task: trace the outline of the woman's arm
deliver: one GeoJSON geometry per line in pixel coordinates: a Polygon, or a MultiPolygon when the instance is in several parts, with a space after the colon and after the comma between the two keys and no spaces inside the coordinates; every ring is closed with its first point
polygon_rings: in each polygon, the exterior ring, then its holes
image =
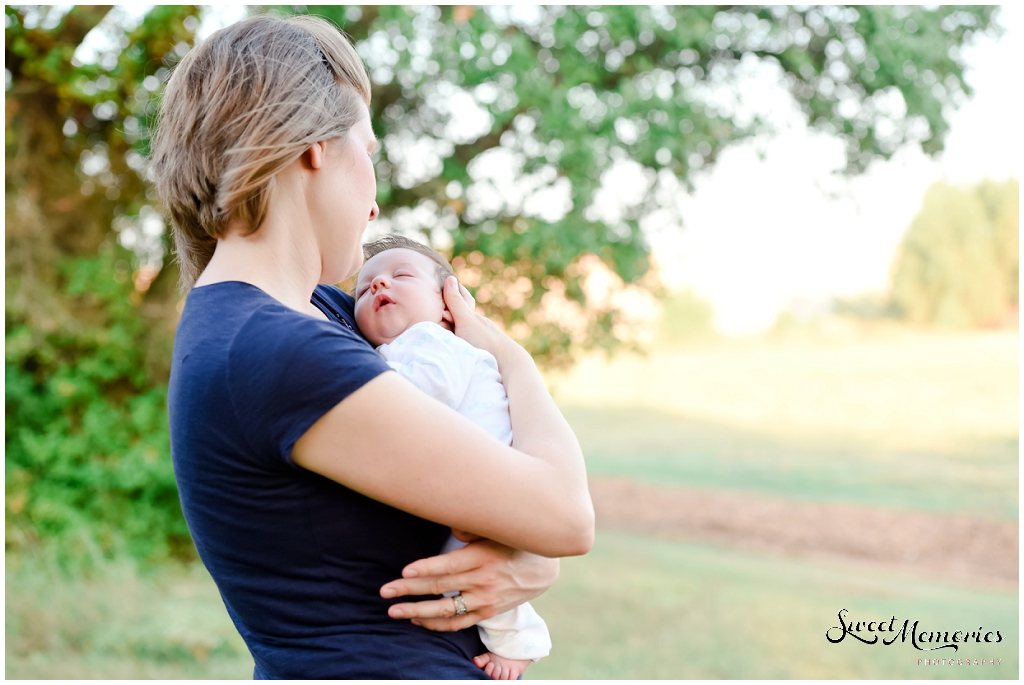
{"type": "Polygon", "coordinates": [[[372,498],[421,517],[470,532],[517,549],[546,556],[566,556],[586,553],[593,544],[594,520],[581,450],[572,432],[551,399],[530,356],[484,317],[473,314],[460,296],[453,278],[445,285],[445,298],[453,317],[456,334],[495,355],[508,393],[515,448],[502,445],[467,419],[430,398],[394,374],[382,374],[351,394],[313,425],[293,447],[293,462],[345,485],[372,498]]]}

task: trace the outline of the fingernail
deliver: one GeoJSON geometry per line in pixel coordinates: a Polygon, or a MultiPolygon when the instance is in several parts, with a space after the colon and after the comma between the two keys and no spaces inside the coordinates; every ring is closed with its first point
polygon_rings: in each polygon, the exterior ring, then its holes
{"type": "Polygon", "coordinates": [[[411,578],[416,577],[418,576],[418,572],[414,569],[408,569],[403,572],[403,576],[407,578],[411,578]]]}
{"type": "Polygon", "coordinates": [[[422,624],[420,620],[416,619],[412,619],[410,622],[414,625],[419,626],[417,627],[422,627],[422,624]]]}
{"type": "Polygon", "coordinates": [[[392,598],[396,596],[396,591],[391,588],[385,588],[381,590],[381,596],[385,598],[392,598]]]}
{"type": "Polygon", "coordinates": [[[392,607],[389,611],[389,615],[393,618],[405,618],[405,613],[403,610],[392,607]]]}

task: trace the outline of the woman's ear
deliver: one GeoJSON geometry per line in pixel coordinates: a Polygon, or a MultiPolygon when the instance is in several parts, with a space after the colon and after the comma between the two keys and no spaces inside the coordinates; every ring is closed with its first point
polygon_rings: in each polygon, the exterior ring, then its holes
{"type": "Polygon", "coordinates": [[[310,146],[303,154],[303,158],[311,169],[318,169],[322,166],[326,152],[327,141],[318,141],[310,146]]]}

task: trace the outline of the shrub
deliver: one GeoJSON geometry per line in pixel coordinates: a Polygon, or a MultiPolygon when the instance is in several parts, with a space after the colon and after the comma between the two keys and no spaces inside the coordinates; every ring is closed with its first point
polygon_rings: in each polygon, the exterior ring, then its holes
{"type": "Polygon", "coordinates": [[[80,306],[74,317],[43,330],[33,329],[10,307],[6,313],[6,465],[7,547],[38,537],[56,542],[65,561],[124,553],[140,559],[165,558],[168,554],[191,556],[192,547],[180,508],[170,457],[166,407],[166,385],[147,374],[147,355],[150,345],[147,322],[132,304],[133,286],[127,274],[117,279],[116,262],[131,255],[110,245],[98,257],[67,259],[57,266],[70,304],[80,306]]]}

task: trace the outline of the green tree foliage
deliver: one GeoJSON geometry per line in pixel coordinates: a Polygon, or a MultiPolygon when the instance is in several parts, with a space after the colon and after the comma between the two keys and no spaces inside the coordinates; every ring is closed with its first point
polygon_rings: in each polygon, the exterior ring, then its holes
{"type": "Polygon", "coordinates": [[[940,182],[930,188],[902,243],[894,268],[892,299],[906,318],[914,323],[930,323],[959,328],[985,324],[999,319],[1009,307],[1018,305],[1019,252],[1018,247],[1019,201],[1019,184],[1015,179],[1001,183],[986,180],[974,187],[961,187],[940,182]]]}
{"type": "Polygon", "coordinates": [[[177,550],[190,555],[191,544],[180,511],[169,455],[166,413],[166,381],[175,316],[174,275],[158,277],[163,221],[154,219],[143,171],[146,131],[161,78],[193,35],[186,22],[196,9],[161,7],[150,12],[139,26],[114,38],[117,51],[95,64],[77,64],[71,56],[88,33],[103,21],[110,8],[77,7],[60,17],[60,9],[6,7],[7,85],[5,143],[6,294],[5,305],[5,462],[8,546],[40,536],[56,540],[68,560],[124,549],[137,557],[159,558],[177,550]]]}
{"type": "MultiPolygon", "coordinates": [[[[640,227],[677,183],[685,186],[729,145],[765,130],[765,122],[741,106],[735,78],[753,66],[768,65],[814,125],[846,141],[851,174],[911,142],[937,152],[947,131],[946,113],[966,96],[960,48],[977,32],[994,32],[993,7],[888,8],[620,7],[527,9],[392,7],[315,7],[352,35],[375,83],[372,124],[381,138],[379,200],[393,231],[420,232],[446,250],[488,314],[501,318],[543,364],[566,364],[580,347],[616,348],[626,319],[616,308],[587,301],[587,284],[596,258],[625,283],[646,285],[647,249],[640,227]],[[643,180],[643,195],[612,213],[598,210],[613,167],[631,160],[628,172],[643,180]],[[489,173],[501,156],[516,169],[513,182],[489,173]],[[458,123],[455,112],[477,112],[478,127],[458,123]]],[[[136,556],[155,556],[187,547],[169,464],[164,396],[170,348],[177,316],[176,269],[167,260],[165,221],[146,176],[147,142],[157,100],[173,66],[193,44],[200,11],[195,6],[157,6],[138,21],[118,7],[5,6],[6,477],[8,544],[36,535],[65,540],[93,540],[103,553],[125,545],[136,556]],[[73,58],[91,32],[107,37],[95,60],[73,58]]]]}
{"type": "Polygon", "coordinates": [[[401,230],[420,230],[442,248],[449,243],[457,264],[475,252],[484,256],[468,280],[491,284],[480,303],[509,327],[524,321],[522,342],[534,355],[552,363],[569,363],[577,338],[557,307],[548,317],[542,300],[554,290],[583,305],[587,328],[581,344],[612,349],[621,342],[612,332],[622,312],[588,309],[577,261],[582,254],[596,254],[626,282],[637,282],[649,266],[640,223],[660,206],[657,197],[713,163],[724,147],[765,130],[765,121],[745,110],[733,83],[755,64],[768,64],[814,125],[846,142],[849,173],[856,172],[909,142],[919,142],[927,153],[939,151],[948,128],[943,107],[962,101],[967,91],[958,49],[975,31],[990,29],[994,8],[816,7],[721,7],[717,6],[476,9],[469,7],[311,7],[301,9],[333,20],[356,40],[374,82],[373,126],[384,143],[378,166],[381,211],[401,230]],[[485,159],[507,159],[540,190],[567,188],[571,206],[553,217],[520,199],[491,199],[502,180],[488,178],[485,159]],[[632,170],[646,182],[643,196],[615,216],[602,215],[594,204],[614,162],[629,159],[639,163],[632,170]],[[450,126],[455,108],[483,107],[490,125],[478,133],[450,126]]]}

